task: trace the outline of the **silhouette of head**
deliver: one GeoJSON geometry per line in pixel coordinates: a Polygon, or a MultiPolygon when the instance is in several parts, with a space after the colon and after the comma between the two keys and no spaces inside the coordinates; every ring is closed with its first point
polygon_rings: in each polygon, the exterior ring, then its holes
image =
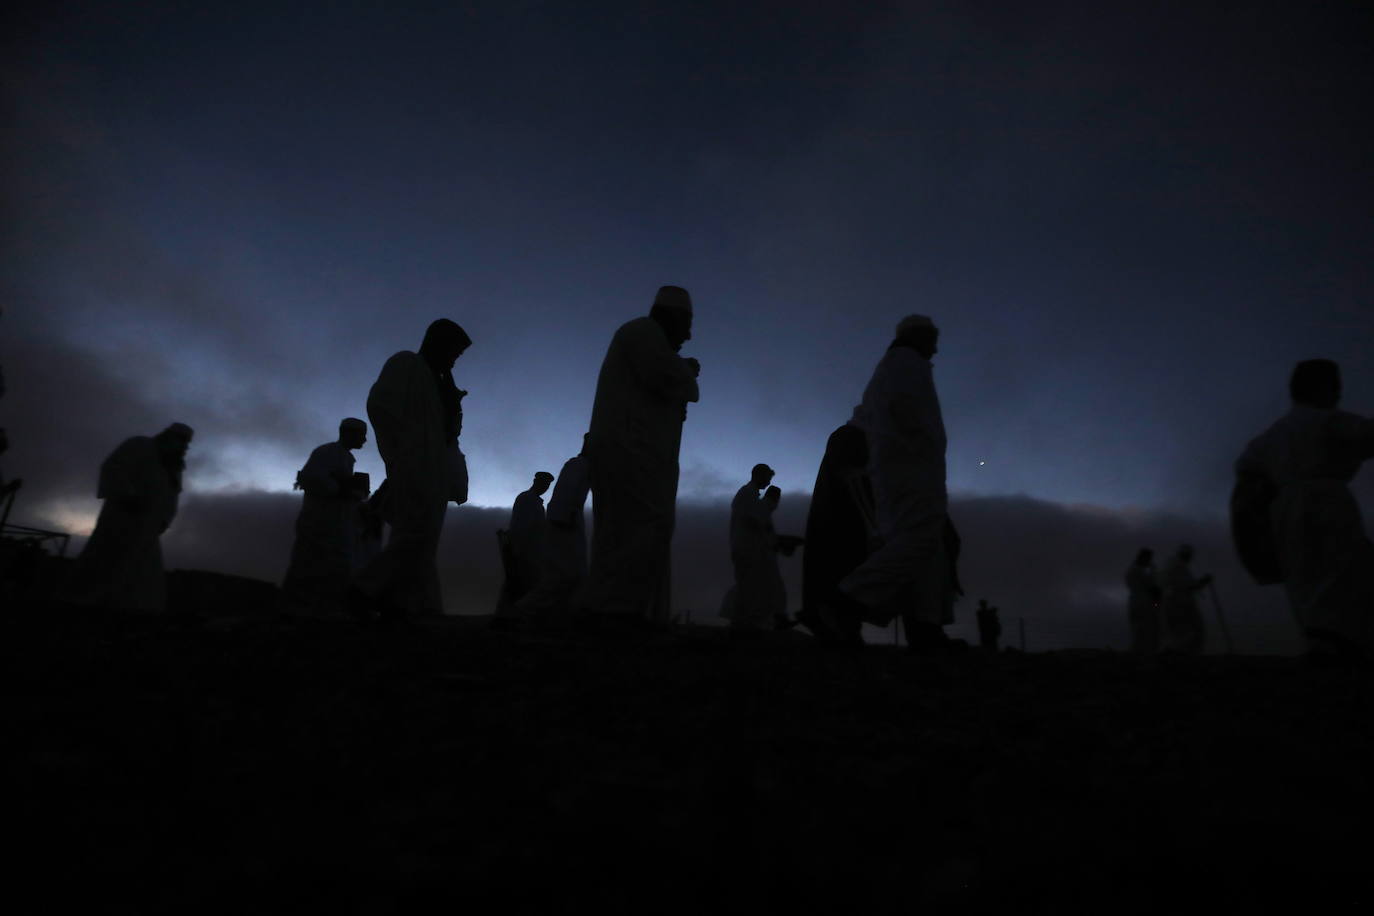
{"type": "Polygon", "coordinates": [[[781,492],[779,488],[775,486],[769,486],[765,492],[763,498],[764,501],[774,507],[780,503],[781,492]]]}
{"type": "Polygon", "coordinates": [[[774,470],[767,465],[761,463],[755,465],[751,472],[750,484],[756,489],[761,489],[769,485],[775,474],[774,470]]]}
{"type": "Polygon", "coordinates": [[[1150,564],[1153,559],[1153,551],[1148,548],[1141,548],[1138,552],[1134,561],[1136,566],[1145,566],[1150,564]]]}
{"type": "Polygon", "coordinates": [[[895,334],[895,342],[914,348],[927,359],[931,359],[938,351],[939,330],[928,316],[912,314],[905,317],[898,323],[895,334]]]}
{"type": "Polygon", "coordinates": [[[1192,559],[1194,550],[1191,544],[1181,544],[1177,551],[1177,557],[1182,561],[1186,563],[1192,559]]]}
{"type": "Polygon", "coordinates": [[[339,428],[339,443],[351,450],[360,448],[367,442],[367,423],[359,419],[350,417],[341,421],[339,428]]]}
{"type": "Polygon", "coordinates": [[[531,490],[537,495],[541,495],[548,490],[554,479],[554,475],[546,471],[540,471],[535,474],[532,483],[531,490]]]}
{"type": "Polygon", "coordinates": [[[450,371],[456,360],[471,345],[472,341],[465,331],[456,323],[448,319],[438,319],[431,323],[424,336],[419,352],[436,371],[450,371]]]}
{"type": "Polygon", "coordinates": [[[662,327],[671,345],[676,349],[681,347],[686,341],[691,339],[692,312],[692,303],[688,291],[683,288],[675,286],[663,286],[658,290],[649,316],[662,327]]]}
{"type": "Polygon", "coordinates": [[[1292,400],[1297,403],[1320,408],[1334,408],[1339,402],[1342,391],[1342,383],[1338,364],[1333,361],[1325,359],[1311,359],[1298,362],[1290,378],[1289,389],[1292,400]]]}
{"type": "Polygon", "coordinates": [[[987,599],[979,599],[979,610],[985,610],[988,608],[987,599]]]}
{"type": "Polygon", "coordinates": [[[185,424],[176,422],[170,425],[156,435],[154,440],[165,464],[169,466],[180,467],[184,466],[184,459],[193,437],[193,430],[185,424]]]}

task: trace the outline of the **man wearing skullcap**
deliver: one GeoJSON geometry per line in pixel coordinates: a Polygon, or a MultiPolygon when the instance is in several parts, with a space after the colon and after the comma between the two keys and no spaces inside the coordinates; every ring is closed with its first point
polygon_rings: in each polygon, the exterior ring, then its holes
{"type": "Polygon", "coordinates": [[[1261,585],[1283,583],[1292,611],[1314,661],[1374,656],[1374,546],[1366,533],[1358,502],[1348,486],[1364,462],[1374,458],[1374,419],[1341,410],[1342,381],[1338,364],[1325,358],[1299,362],[1290,377],[1291,410],[1248,444],[1235,466],[1237,480],[1231,503],[1233,535],[1243,563],[1261,585]]]}
{"type": "Polygon", "coordinates": [[[934,384],[931,360],[938,349],[938,329],[926,315],[908,315],[898,323],[894,337],[864,391],[861,409],[856,412],[866,436],[879,546],[839,584],[840,600],[849,606],[828,609],[845,618],[855,615],[868,622],[883,625],[899,614],[905,619],[909,646],[918,652],[946,645],[942,625],[949,620],[957,589],[949,557],[945,455],[946,437],[940,405],[934,384]]]}
{"type": "Polygon", "coordinates": [[[104,501],[94,529],[77,562],[71,582],[63,596],[77,604],[146,613],[164,612],[167,598],[160,540],[177,513],[186,453],[194,433],[189,426],[175,422],[154,436],[135,436],[121,443],[101,464],[97,496],[104,501]]]}
{"type": "Polygon", "coordinates": [[[575,603],[593,619],[610,626],[642,621],[662,624],[668,621],[670,576],[669,552],[674,526],[681,436],[687,403],[698,401],[699,362],[677,355],[682,345],[691,338],[692,304],[688,292],[679,286],[661,286],[648,315],[631,320],[616,330],[600,369],[591,419],[587,453],[590,466],[594,525],[591,567],[587,582],[575,603]]]}
{"type": "Polygon", "coordinates": [[[388,359],[367,397],[367,411],[379,453],[386,467],[386,494],[381,506],[382,517],[391,527],[385,548],[356,574],[349,596],[350,610],[361,617],[375,612],[392,618],[443,612],[436,557],[448,501],[460,504],[466,500],[467,482],[466,463],[457,445],[462,423],[462,398],[468,393],[456,387],[452,374],[453,365],[472,342],[458,323],[441,318],[430,325],[418,352],[400,351],[388,359]]]}
{"type": "Polygon", "coordinates": [[[358,488],[353,471],[355,460],[351,451],[363,447],[367,438],[367,424],[358,418],[347,418],[340,422],[337,440],[317,447],[297,475],[295,487],[304,491],[301,509],[296,520],[295,537],[288,569],[282,584],[283,594],[296,611],[342,611],[342,601],[352,569],[354,522],[358,504],[369,495],[358,488]]]}

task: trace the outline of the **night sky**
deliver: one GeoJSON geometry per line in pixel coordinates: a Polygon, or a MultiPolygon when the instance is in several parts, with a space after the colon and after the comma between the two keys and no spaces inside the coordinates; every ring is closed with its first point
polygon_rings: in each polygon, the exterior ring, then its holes
{"type": "MultiPolygon", "coordinates": [[[[0,411],[13,443],[2,470],[27,481],[14,521],[88,531],[98,462],[123,438],[181,420],[195,427],[184,513],[168,536],[169,554],[215,565],[187,545],[239,539],[255,524],[289,527],[293,473],[347,414],[365,417],[365,393],[390,353],[417,347],[426,324],[441,315],[462,323],[475,342],[458,364],[474,507],[450,510],[450,527],[509,503],[537,469],[556,470],[581,445],[601,357],[616,326],[645,312],[659,284],[685,285],[696,303],[694,337],[682,351],[702,361],[701,396],[683,429],[681,502],[710,508],[730,496],[757,460],[769,462],[797,511],[831,430],[847,418],[902,314],[927,313],[943,328],[935,372],[949,434],[949,488],[985,528],[987,589],[1029,562],[1009,536],[1034,518],[1053,519],[1025,536],[1031,552],[1052,529],[1088,591],[1116,587],[1140,535],[1163,552],[1176,529],[1216,542],[1204,568],[1235,568],[1220,532],[1235,458],[1246,441],[1286,409],[1286,376],[1297,359],[1328,356],[1345,367],[1347,409],[1374,412],[1370,41],[1374,20],[1369,4],[967,3],[501,3],[448,4],[41,4],[11,20],[4,49],[6,198],[0,351],[8,389],[0,411]],[[1121,555],[1088,559],[1075,544],[1104,524],[1121,536],[1121,555]],[[206,530],[227,512],[247,528],[206,530]]],[[[225,547],[220,567],[275,579],[279,565],[225,547]]],[[[357,469],[385,476],[369,444],[357,469]]],[[[1358,485],[1367,513],[1374,501],[1367,478],[1358,485]]]]}

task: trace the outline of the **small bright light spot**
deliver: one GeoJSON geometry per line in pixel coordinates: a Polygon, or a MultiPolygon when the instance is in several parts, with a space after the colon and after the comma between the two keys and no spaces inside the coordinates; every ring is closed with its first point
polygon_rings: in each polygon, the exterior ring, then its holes
{"type": "Polygon", "coordinates": [[[986,464],[985,460],[980,460],[979,459],[978,464],[980,467],[985,465],[986,464]]]}

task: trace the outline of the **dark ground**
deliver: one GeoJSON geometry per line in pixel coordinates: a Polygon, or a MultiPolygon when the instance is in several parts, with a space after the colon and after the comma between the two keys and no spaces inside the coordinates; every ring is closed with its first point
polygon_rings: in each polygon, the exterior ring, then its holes
{"type": "Polygon", "coordinates": [[[73,895],[100,900],[101,912],[198,911],[223,905],[241,911],[406,912],[494,897],[503,908],[568,911],[591,898],[612,909],[677,910],[717,896],[741,905],[806,908],[839,896],[851,912],[1151,912],[1268,904],[1283,896],[1326,913],[1368,908],[1369,784],[1374,762],[1374,673],[1307,669],[1299,661],[1272,657],[1164,659],[1146,666],[1112,653],[983,656],[924,662],[880,646],[855,654],[820,651],[800,636],[768,644],[730,645],[720,629],[694,628],[629,643],[502,633],[450,618],[399,630],[331,622],[212,617],[195,622],[82,618],[33,608],[9,613],[3,661],[14,682],[7,724],[11,865],[41,888],[46,913],[73,895]]]}

